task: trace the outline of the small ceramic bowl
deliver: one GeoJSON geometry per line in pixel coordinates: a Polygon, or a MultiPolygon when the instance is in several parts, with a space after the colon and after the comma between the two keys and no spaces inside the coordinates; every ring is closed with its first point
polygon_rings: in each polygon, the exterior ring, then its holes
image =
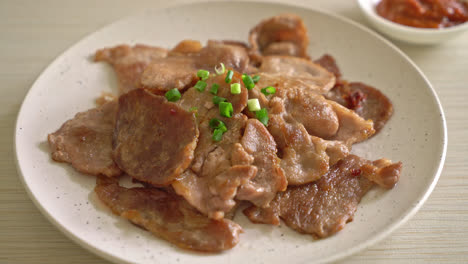
{"type": "Polygon", "coordinates": [[[439,29],[431,29],[411,27],[399,24],[386,19],[377,14],[376,7],[380,0],[358,0],[358,3],[364,15],[373,26],[376,29],[382,33],[394,39],[415,44],[434,44],[443,42],[460,34],[468,30],[468,22],[456,26],[439,29]]]}

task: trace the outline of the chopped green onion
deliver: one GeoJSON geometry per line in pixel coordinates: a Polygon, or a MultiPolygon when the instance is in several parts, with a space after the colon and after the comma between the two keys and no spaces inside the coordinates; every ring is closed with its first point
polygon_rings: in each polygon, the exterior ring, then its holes
{"type": "Polygon", "coordinates": [[[225,70],[225,65],[222,63],[220,63],[220,67],[218,69],[218,66],[215,67],[215,71],[217,75],[221,75],[224,74],[225,70]]]}
{"type": "Polygon", "coordinates": [[[233,111],[233,107],[231,103],[227,102],[220,102],[219,105],[219,112],[221,116],[230,118],[231,116],[232,118],[233,111]]]}
{"type": "Polygon", "coordinates": [[[196,86],[194,86],[197,91],[202,92],[204,91],[207,85],[207,83],[203,81],[199,81],[194,85],[196,86]]]}
{"type": "Polygon", "coordinates": [[[260,80],[260,76],[258,75],[256,75],[252,77],[253,82],[256,83],[260,80]]]}
{"type": "Polygon", "coordinates": [[[210,74],[209,71],[205,70],[199,70],[197,73],[197,77],[201,78],[201,80],[206,80],[208,79],[210,74]]]}
{"type": "Polygon", "coordinates": [[[167,100],[173,102],[178,101],[181,97],[181,95],[178,89],[177,88],[173,88],[165,93],[165,96],[167,100]]]}
{"type": "Polygon", "coordinates": [[[213,133],[212,139],[217,142],[221,141],[224,133],[221,129],[215,129],[213,133]]]}
{"type": "Polygon", "coordinates": [[[271,86],[267,86],[269,87],[266,87],[262,89],[261,90],[262,93],[266,95],[276,94],[274,93],[276,93],[276,89],[273,87],[271,86]]]}
{"type": "Polygon", "coordinates": [[[226,75],[225,81],[226,83],[230,83],[232,80],[232,79],[234,72],[231,70],[229,70],[226,75]]]}
{"type": "Polygon", "coordinates": [[[218,128],[217,129],[221,130],[223,133],[227,131],[227,127],[225,126],[226,125],[222,126],[218,128]]]}
{"type": "Polygon", "coordinates": [[[241,88],[240,83],[235,83],[231,84],[231,93],[234,94],[240,94],[241,92],[241,88]]]}
{"type": "Polygon", "coordinates": [[[216,95],[218,92],[219,86],[220,88],[219,84],[214,83],[211,87],[210,92],[211,93],[214,95],[216,95]]]}
{"type": "Polygon", "coordinates": [[[189,112],[196,114],[195,115],[195,117],[198,117],[198,107],[191,107],[189,110],[189,112]]]}
{"type": "Polygon", "coordinates": [[[263,124],[266,126],[268,125],[268,119],[269,121],[268,113],[266,108],[264,108],[254,113],[256,114],[256,118],[263,124]]]}
{"type": "Polygon", "coordinates": [[[248,90],[250,90],[255,87],[255,84],[251,76],[247,75],[243,74],[245,75],[242,75],[242,79],[245,86],[248,90]]]}
{"type": "Polygon", "coordinates": [[[225,123],[222,121],[218,119],[214,118],[212,118],[209,122],[209,126],[214,129],[218,129],[222,127],[225,127],[225,123]]]}
{"type": "Polygon", "coordinates": [[[212,100],[215,105],[219,105],[219,103],[226,101],[226,98],[221,97],[217,96],[214,96],[212,100]]]}
{"type": "Polygon", "coordinates": [[[256,99],[249,99],[248,102],[248,107],[249,111],[254,112],[261,110],[260,104],[258,99],[254,98],[256,99]]]}

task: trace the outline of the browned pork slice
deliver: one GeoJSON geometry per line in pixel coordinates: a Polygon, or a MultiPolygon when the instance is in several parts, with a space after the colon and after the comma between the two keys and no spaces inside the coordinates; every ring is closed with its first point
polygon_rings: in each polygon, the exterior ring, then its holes
{"type": "Polygon", "coordinates": [[[310,90],[298,89],[293,86],[290,87],[278,85],[277,90],[276,97],[282,99],[285,108],[280,111],[291,116],[295,121],[302,124],[308,132],[311,135],[323,138],[329,138],[335,135],[339,128],[339,119],[335,110],[329,102],[321,95],[310,90]]]}
{"type": "Polygon", "coordinates": [[[262,55],[284,55],[308,58],[307,52],[307,48],[309,41],[307,34],[307,30],[302,20],[299,16],[292,14],[282,14],[262,21],[252,29],[249,34],[249,40],[252,50],[252,55],[258,58],[262,55]]]}
{"type": "Polygon", "coordinates": [[[290,187],[284,192],[278,194],[268,208],[260,208],[253,206],[243,211],[252,222],[279,225],[281,219],[290,227],[302,233],[312,234],[317,237],[322,238],[330,236],[344,228],[345,224],[352,221],[354,214],[361,199],[374,184],[371,180],[378,179],[382,182],[389,181],[395,184],[399,177],[401,169],[401,163],[392,163],[388,160],[373,163],[353,155],[349,155],[334,165],[326,175],[316,182],[305,185],[290,187]]]}
{"type": "Polygon", "coordinates": [[[305,59],[285,56],[265,56],[259,69],[259,72],[263,73],[261,79],[267,82],[274,83],[275,79],[278,79],[286,85],[284,86],[292,86],[307,90],[312,90],[318,93],[326,93],[335,85],[335,76],[330,72],[321,66],[305,59]]]}
{"type": "Polygon", "coordinates": [[[182,56],[186,55],[197,54],[203,47],[201,43],[199,41],[195,40],[185,39],[178,43],[174,48],[170,50],[168,56],[182,56]]]}
{"type": "Polygon", "coordinates": [[[226,42],[209,40],[207,44],[198,54],[196,60],[196,64],[197,68],[202,69],[208,70],[214,73],[214,68],[222,63],[226,66],[224,67],[243,73],[249,65],[249,57],[246,49],[238,44],[226,42]]]}
{"type": "Polygon", "coordinates": [[[254,88],[249,91],[250,97],[258,98],[262,107],[267,107],[274,113],[283,115],[287,122],[293,121],[302,124],[310,135],[319,137],[329,140],[338,140],[343,142],[349,146],[353,144],[364,140],[371,136],[374,132],[372,121],[367,121],[354,112],[340,105],[333,101],[325,99],[325,97],[304,86],[291,84],[287,81],[283,81],[283,77],[265,78],[265,74],[260,74],[260,80],[254,88]],[[260,89],[267,86],[273,86],[277,89],[275,94],[266,96],[260,92],[260,89]]]}
{"type": "Polygon", "coordinates": [[[338,66],[337,65],[336,60],[331,55],[327,54],[326,54],[314,61],[315,63],[320,65],[324,68],[328,70],[330,72],[334,74],[337,80],[341,78],[342,75],[340,70],[338,66]]]}
{"type": "Polygon", "coordinates": [[[349,83],[343,80],[339,80],[341,77],[341,72],[335,60],[331,55],[326,54],[314,62],[319,64],[335,75],[338,81],[335,85],[326,95],[327,99],[332,100],[353,111],[366,120],[372,120],[375,133],[379,132],[391,117],[393,113],[393,107],[391,101],[379,90],[371,86],[358,82],[353,82],[349,83]]]}
{"type": "Polygon", "coordinates": [[[371,86],[358,82],[353,82],[349,83],[345,82],[341,82],[326,94],[328,99],[335,101],[344,106],[352,110],[364,119],[369,119],[373,120],[376,133],[380,131],[393,114],[393,106],[390,100],[379,90],[371,86]]]}
{"type": "Polygon", "coordinates": [[[281,159],[280,166],[283,169],[289,185],[299,185],[314,181],[318,179],[328,171],[330,159],[326,152],[327,148],[326,141],[309,135],[303,125],[298,123],[290,123],[286,122],[281,115],[271,115],[270,117],[268,129],[275,139],[278,145],[281,159]]]}
{"type": "Polygon", "coordinates": [[[230,84],[225,83],[226,73],[221,75],[213,75],[206,81],[207,85],[204,91],[200,91],[193,87],[188,89],[182,96],[180,102],[179,101],[180,106],[188,111],[196,111],[198,120],[202,121],[206,114],[213,109],[218,109],[218,106],[214,104],[212,100],[214,96],[210,91],[213,85],[215,84],[219,85],[218,91],[216,95],[225,99],[232,104],[234,113],[235,114],[242,112],[247,105],[248,97],[248,91],[245,87],[242,81],[241,74],[235,71],[230,84]],[[232,94],[230,88],[231,83],[241,83],[241,94],[232,94]]]}
{"type": "Polygon", "coordinates": [[[200,213],[182,198],[176,195],[153,188],[126,188],[119,186],[117,181],[100,177],[95,188],[95,191],[101,201],[105,204],[116,214],[149,231],[153,234],[170,242],[182,248],[200,251],[211,252],[217,252],[233,248],[239,241],[239,233],[243,232],[241,227],[237,224],[227,219],[216,220],[210,219],[200,213]]]}
{"type": "Polygon", "coordinates": [[[350,146],[355,143],[361,142],[370,137],[375,133],[372,120],[365,120],[358,115],[353,111],[344,107],[341,105],[333,101],[328,101],[333,107],[338,117],[339,121],[339,128],[336,134],[332,137],[327,139],[337,140],[343,142],[347,145],[350,146]]]}
{"type": "Polygon", "coordinates": [[[154,61],[146,69],[141,76],[140,86],[146,88],[156,89],[160,91],[166,91],[173,88],[177,88],[183,90],[194,85],[198,79],[196,75],[198,70],[203,69],[214,72],[215,67],[222,63],[227,68],[242,72],[248,67],[249,59],[247,52],[244,48],[237,45],[223,44],[225,43],[214,41],[208,41],[207,45],[197,52],[194,52],[197,48],[193,42],[184,42],[179,44],[171,54],[171,56],[154,61]]]}
{"type": "Polygon", "coordinates": [[[234,200],[239,186],[246,183],[257,174],[257,168],[243,162],[236,163],[235,161],[251,160],[247,153],[243,150],[239,143],[242,136],[242,131],[246,124],[247,118],[242,114],[237,114],[230,118],[220,118],[216,108],[209,112],[204,120],[200,122],[199,127],[200,135],[198,144],[195,150],[195,157],[189,169],[184,172],[182,176],[175,180],[172,185],[176,193],[184,197],[187,201],[201,212],[209,216],[210,218],[219,219],[223,218],[225,213],[229,212],[236,204],[234,200]],[[219,118],[226,124],[227,130],[221,141],[217,142],[213,141],[212,136],[212,130],[209,125],[210,118],[219,118]]]}
{"type": "Polygon", "coordinates": [[[189,166],[193,158],[194,150],[197,144],[198,134],[197,124],[193,113],[187,112],[174,103],[168,102],[164,97],[154,95],[143,89],[136,89],[120,97],[113,142],[113,150],[114,160],[122,170],[137,180],[155,185],[168,185],[189,166]]]}
{"type": "Polygon", "coordinates": [[[153,61],[162,58],[166,57],[168,51],[166,49],[138,44],[132,47],[125,45],[120,45],[110,48],[105,48],[97,51],[95,55],[95,61],[105,61],[112,65],[117,75],[121,94],[125,93],[136,88],[137,84],[139,83],[140,77],[145,68],[153,61]]]}
{"type": "Polygon", "coordinates": [[[48,135],[48,139],[53,159],[56,161],[70,163],[76,170],[86,174],[97,175],[102,174],[110,177],[120,175],[121,171],[112,159],[112,138],[117,108],[117,101],[111,101],[99,107],[91,109],[87,111],[76,114],[74,118],[69,120],[62,125],[60,129],[53,133],[48,135]]]}
{"type": "Polygon", "coordinates": [[[304,184],[318,179],[327,172],[330,165],[332,165],[342,158],[349,154],[348,147],[342,142],[324,140],[314,135],[327,136],[334,136],[338,130],[339,123],[339,119],[332,106],[320,95],[313,93],[308,96],[307,90],[297,89],[293,87],[286,88],[277,82],[277,91],[275,95],[266,96],[259,92],[259,86],[249,91],[252,97],[258,97],[262,107],[267,107],[270,118],[268,126],[268,130],[274,138],[279,150],[279,156],[281,160],[280,166],[284,171],[289,184],[296,185],[304,184]]]}
{"type": "Polygon", "coordinates": [[[154,61],[145,69],[141,75],[140,80],[139,87],[145,88],[156,89],[163,92],[175,88],[182,90],[194,85],[197,79],[197,69],[194,58],[190,56],[172,56],[170,57],[162,58],[154,61]]]}
{"type": "Polygon", "coordinates": [[[247,183],[242,185],[239,190],[236,198],[240,200],[247,200],[260,207],[266,207],[275,196],[277,192],[286,190],[287,185],[287,181],[283,170],[280,166],[280,160],[276,154],[277,150],[275,141],[264,125],[255,119],[249,119],[246,126],[241,142],[244,149],[247,153],[253,157],[252,165],[256,166],[258,170],[256,176],[252,180],[247,183]]]}

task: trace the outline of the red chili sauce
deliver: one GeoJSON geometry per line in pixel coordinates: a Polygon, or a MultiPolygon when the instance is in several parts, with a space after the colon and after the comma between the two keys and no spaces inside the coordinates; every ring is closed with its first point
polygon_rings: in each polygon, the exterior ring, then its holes
{"type": "Polygon", "coordinates": [[[377,6],[376,10],[379,15],[393,22],[413,27],[424,28],[444,28],[454,26],[468,21],[468,2],[464,2],[459,0],[382,0],[377,6]]]}

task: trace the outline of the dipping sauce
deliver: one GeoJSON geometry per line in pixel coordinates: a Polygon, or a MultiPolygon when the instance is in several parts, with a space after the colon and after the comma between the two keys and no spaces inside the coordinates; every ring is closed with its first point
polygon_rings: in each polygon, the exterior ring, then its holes
{"type": "Polygon", "coordinates": [[[377,6],[376,10],[379,15],[393,22],[408,26],[422,28],[444,28],[454,26],[468,21],[468,3],[458,0],[382,0],[377,6]]]}

